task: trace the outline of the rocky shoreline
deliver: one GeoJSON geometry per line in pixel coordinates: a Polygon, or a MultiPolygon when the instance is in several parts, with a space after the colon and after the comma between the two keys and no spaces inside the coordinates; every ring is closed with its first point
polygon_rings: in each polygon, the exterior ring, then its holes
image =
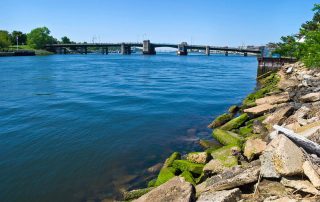
{"type": "Polygon", "coordinates": [[[200,144],[203,148],[204,152],[193,152],[183,156],[177,152],[173,153],[164,163],[156,179],[150,181],[147,188],[123,192],[123,201],[205,201],[226,202],[235,201],[263,201],[267,202],[274,201],[320,201],[320,137],[320,70],[308,70],[302,63],[297,62],[293,64],[284,64],[278,72],[269,72],[258,77],[259,90],[247,96],[241,106],[231,106],[227,112],[217,117],[208,127],[213,129],[212,140],[200,140],[200,144]],[[217,145],[214,140],[218,141],[222,145],[217,145]]]}

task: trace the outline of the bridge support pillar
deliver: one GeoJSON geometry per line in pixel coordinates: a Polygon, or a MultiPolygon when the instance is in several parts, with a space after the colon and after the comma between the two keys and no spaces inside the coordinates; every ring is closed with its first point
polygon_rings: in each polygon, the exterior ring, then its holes
{"type": "Polygon", "coordinates": [[[105,47],[105,54],[108,55],[108,47],[105,47]]]}
{"type": "Polygon", "coordinates": [[[248,53],[246,52],[244,52],[244,56],[247,57],[248,55],[248,53]]]}
{"type": "Polygon", "coordinates": [[[84,54],[87,54],[87,47],[84,47],[84,54]]]}
{"type": "Polygon", "coordinates": [[[210,55],[210,47],[208,46],[206,46],[205,54],[208,56],[210,55]]]}
{"type": "Polygon", "coordinates": [[[63,48],[63,54],[67,54],[67,49],[65,48],[63,48]]]}
{"type": "Polygon", "coordinates": [[[180,55],[188,55],[187,44],[186,43],[182,43],[178,45],[178,49],[177,54],[180,55]]]}
{"type": "Polygon", "coordinates": [[[229,54],[227,50],[225,53],[225,56],[229,56],[227,55],[229,54]]]}
{"type": "Polygon", "coordinates": [[[123,43],[121,45],[121,54],[126,55],[132,54],[131,53],[131,46],[129,45],[127,45],[123,43]]]}
{"type": "Polygon", "coordinates": [[[143,54],[146,55],[152,55],[156,54],[155,48],[150,42],[150,40],[144,40],[143,43],[143,54]]]}

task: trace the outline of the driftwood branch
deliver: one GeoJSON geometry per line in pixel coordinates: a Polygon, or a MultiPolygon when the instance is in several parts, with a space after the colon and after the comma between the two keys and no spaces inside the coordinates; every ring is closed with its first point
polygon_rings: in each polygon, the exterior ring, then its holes
{"type": "Polygon", "coordinates": [[[306,138],[301,135],[297,134],[290,130],[286,128],[276,125],[274,125],[273,128],[279,132],[283,133],[286,136],[293,141],[293,142],[301,147],[310,153],[320,156],[320,145],[306,138]]]}

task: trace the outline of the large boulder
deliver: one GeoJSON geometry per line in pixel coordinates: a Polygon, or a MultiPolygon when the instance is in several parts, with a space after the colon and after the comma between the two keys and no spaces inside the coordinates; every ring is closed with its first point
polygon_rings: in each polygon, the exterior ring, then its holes
{"type": "Polygon", "coordinates": [[[223,166],[228,167],[232,167],[238,165],[238,159],[237,154],[239,154],[241,150],[239,146],[229,145],[220,148],[212,152],[211,155],[214,159],[219,161],[223,166]]]}
{"type": "Polygon", "coordinates": [[[282,103],[287,102],[290,100],[289,94],[288,92],[284,92],[284,93],[277,94],[269,96],[267,96],[263,98],[257,99],[255,102],[257,105],[268,104],[274,105],[272,104],[278,104],[282,103]]]}
{"type": "Polygon", "coordinates": [[[251,160],[254,156],[259,155],[266,149],[266,147],[267,143],[260,139],[248,139],[244,145],[244,156],[245,156],[249,159],[247,160],[251,160]]]}
{"type": "Polygon", "coordinates": [[[239,201],[240,199],[241,192],[239,188],[235,188],[235,189],[219,191],[215,192],[206,192],[200,195],[200,196],[197,201],[198,202],[228,202],[239,201]]]}
{"type": "Polygon", "coordinates": [[[178,201],[176,202],[186,202],[193,201],[195,197],[195,192],[194,188],[191,183],[187,182],[184,178],[180,177],[174,177],[174,178],[165,183],[142,196],[136,200],[133,201],[138,202],[161,202],[165,201],[172,202],[178,201]]]}
{"type": "Polygon", "coordinates": [[[320,177],[316,170],[318,168],[309,161],[305,161],[303,164],[303,169],[304,173],[309,179],[315,188],[316,187],[318,190],[320,187],[320,177]]]}
{"type": "Polygon", "coordinates": [[[187,154],[186,159],[191,162],[194,163],[204,164],[208,162],[210,159],[210,157],[207,152],[194,152],[187,154]]]}
{"type": "Polygon", "coordinates": [[[296,146],[293,142],[283,135],[279,135],[271,141],[263,153],[260,157],[261,163],[261,176],[268,178],[278,178],[282,176],[290,176],[303,173],[302,166],[304,161],[304,157],[303,153],[300,148],[296,146]]]}
{"type": "Polygon", "coordinates": [[[249,118],[248,114],[245,113],[233,119],[226,123],[222,126],[221,127],[222,130],[226,130],[228,131],[233,129],[237,129],[238,128],[245,123],[245,121],[249,118]]]}
{"type": "Polygon", "coordinates": [[[275,125],[282,125],[282,124],[286,119],[288,117],[293,113],[294,109],[292,106],[285,106],[287,107],[280,108],[267,117],[263,122],[263,124],[267,124],[272,126],[275,125]]]}
{"type": "Polygon", "coordinates": [[[300,96],[300,101],[303,102],[315,102],[320,100],[320,92],[316,92],[314,93],[310,93],[305,95],[301,97],[300,96]]]}
{"type": "MultiPolygon", "coordinates": [[[[221,173],[228,167],[224,166],[224,165],[222,161],[218,159],[212,159],[211,161],[204,166],[203,170],[205,173],[214,174],[221,173]]],[[[238,163],[234,164],[237,165],[237,164],[238,163]]]]}
{"type": "Polygon", "coordinates": [[[267,104],[263,104],[250,108],[246,109],[243,111],[253,117],[255,117],[263,115],[265,113],[269,112],[273,110],[278,106],[274,105],[273,105],[266,103],[267,104]]]}

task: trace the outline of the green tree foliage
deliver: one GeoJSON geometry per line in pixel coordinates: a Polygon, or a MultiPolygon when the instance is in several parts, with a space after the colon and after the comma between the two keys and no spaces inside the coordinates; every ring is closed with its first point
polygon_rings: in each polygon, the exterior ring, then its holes
{"type": "Polygon", "coordinates": [[[312,20],[306,22],[301,25],[300,31],[298,34],[294,35],[281,37],[281,42],[277,44],[276,48],[274,53],[278,53],[282,56],[289,57],[295,57],[302,60],[305,64],[307,66],[311,68],[320,68],[320,4],[315,4],[313,9],[314,13],[312,20]]]}
{"type": "Polygon", "coordinates": [[[29,46],[33,48],[38,49],[44,48],[46,44],[57,43],[57,40],[50,36],[50,30],[46,27],[39,27],[41,28],[36,28],[32,30],[28,35],[27,33],[27,42],[29,46]]]}
{"type": "Polygon", "coordinates": [[[65,36],[61,38],[61,43],[66,44],[71,44],[72,43],[70,39],[66,36],[65,36]]]}
{"type": "Polygon", "coordinates": [[[311,68],[320,68],[320,32],[318,31],[310,31],[306,34],[305,38],[305,42],[302,45],[303,49],[302,60],[306,66],[310,67],[311,68]]]}
{"type": "Polygon", "coordinates": [[[9,31],[1,30],[0,31],[0,48],[6,48],[10,46],[11,45],[10,36],[8,32],[9,31]]]}
{"type": "Polygon", "coordinates": [[[21,45],[25,45],[27,42],[27,36],[26,34],[21,32],[22,31],[13,31],[10,35],[11,44],[14,45],[17,43],[17,36],[18,38],[18,44],[21,45]]]}

